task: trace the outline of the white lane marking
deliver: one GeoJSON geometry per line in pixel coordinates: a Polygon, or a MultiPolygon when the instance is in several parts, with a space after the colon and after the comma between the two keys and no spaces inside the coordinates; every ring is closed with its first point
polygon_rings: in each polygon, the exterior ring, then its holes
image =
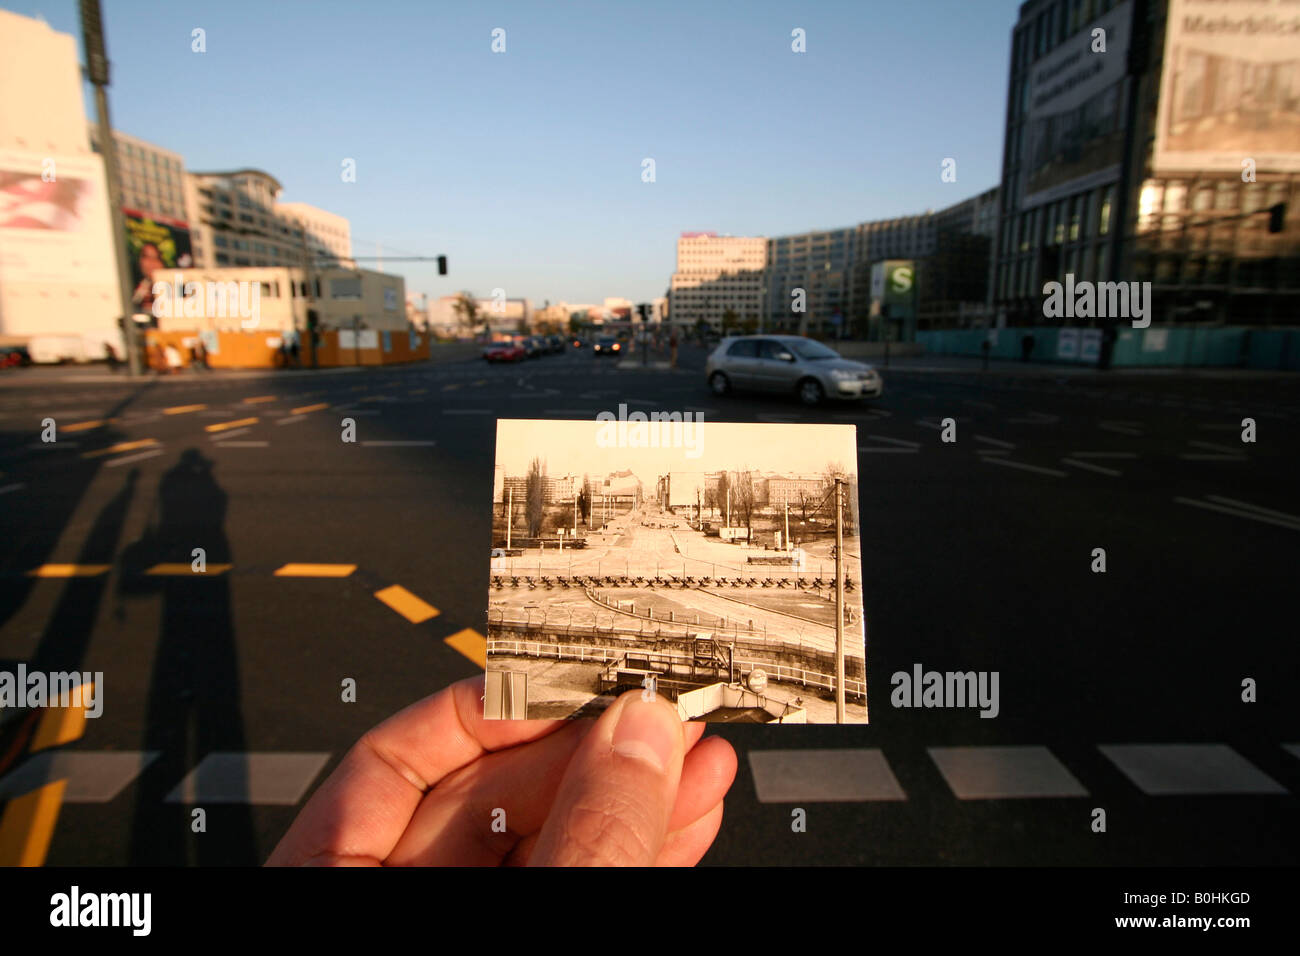
{"type": "Polygon", "coordinates": [[[1300,522],[1300,517],[1274,510],[1218,495],[1205,495],[1207,500],[1238,507],[1262,514],[1270,515],[1290,521],[1300,522]]]}
{"type": "Polygon", "coordinates": [[[441,414],[448,415],[463,415],[486,414],[492,414],[491,410],[487,409],[443,409],[441,414]]]}
{"type": "Polygon", "coordinates": [[[748,755],[758,803],[900,801],[908,799],[880,749],[852,749],[750,750],[748,755]]]}
{"type": "Polygon", "coordinates": [[[153,450],[108,460],[105,464],[109,467],[116,467],[131,462],[143,460],[159,456],[165,453],[161,448],[153,450]]]}
{"type": "Polygon", "coordinates": [[[927,751],[956,797],[961,800],[1060,797],[1084,797],[1089,792],[1045,746],[969,747],[929,747],[927,751]]]}
{"type": "Polygon", "coordinates": [[[1292,530],[1300,531],[1300,520],[1293,519],[1285,520],[1276,519],[1264,514],[1244,509],[1237,509],[1202,501],[1176,496],[1173,501],[1235,516],[1242,517],[1271,524],[1292,530]]]}
{"type": "Polygon", "coordinates": [[[372,440],[360,442],[363,446],[384,447],[428,447],[436,445],[436,441],[430,440],[372,440]]]}
{"type": "Polygon", "coordinates": [[[876,441],[905,448],[916,449],[921,447],[919,442],[894,438],[886,436],[874,434],[864,436],[870,439],[876,441]]]}
{"type": "Polygon", "coordinates": [[[1190,440],[1188,444],[1211,451],[1233,455],[1239,455],[1244,454],[1245,449],[1242,445],[1236,446],[1226,446],[1202,441],[1190,440]]]}
{"type": "Polygon", "coordinates": [[[1090,451],[1074,451],[1070,453],[1072,457],[1077,458],[1127,459],[1134,459],[1138,457],[1138,453],[1132,452],[1090,451]]]}
{"type": "Polygon", "coordinates": [[[1144,434],[1142,431],[1133,427],[1115,423],[1104,422],[1099,424],[1099,428],[1102,430],[1134,437],[1140,437],[1144,434]]]}
{"type": "Polygon", "coordinates": [[[1127,745],[1099,745],[1098,749],[1144,793],[1150,796],[1170,795],[1253,794],[1286,794],[1286,789],[1231,748],[1222,744],[1131,744],[1127,745]]]}
{"type": "Polygon", "coordinates": [[[240,428],[224,432],[217,433],[210,436],[210,440],[218,443],[226,439],[240,435],[249,433],[252,428],[240,428]]]}
{"type": "Polygon", "coordinates": [[[1060,416],[1031,411],[1026,414],[1026,416],[1006,419],[1009,423],[1020,424],[1050,424],[1060,421],[1060,416]]]}
{"type": "Polygon", "coordinates": [[[1105,467],[1090,463],[1069,458],[1062,458],[1061,461],[1065,464],[1091,471],[1111,476],[1119,476],[1123,473],[1118,470],[1105,467]]]}
{"type": "Polygon", "coordinates": [[[262,440],[246,440],[244,441],[223,441],[218,443],[218,447],[267,447],[270,441],[262,440]]]}
{"type": "Polygon", "coordinates": [[[1067,477],[1069,473],[1060,470],[1031,465],[1000,458],[986,456],[982,456],[980,460],[991,463],[998,464],[1033,472],[1059,477],[1067,477]]]}
{"type": "Polygon", "coordinates": [[[3,494],[19,490],[25,487],[25,483],[12,483],[0,487],[0,494],[3,494]]]}
{"type": "Polygon", "coordinates": [[[973,436],[975,440],[1001,448],[1006,449],[1013,449],[1017,447],[1015,444],[986,436],[977,434],[973,436]]]}
{"type": "Polygon", "coordinates": [[[304,420],[308,416],[304,415],[292,415],[287,417],[276,420],[276,425],[284,425],[304,420]]]}

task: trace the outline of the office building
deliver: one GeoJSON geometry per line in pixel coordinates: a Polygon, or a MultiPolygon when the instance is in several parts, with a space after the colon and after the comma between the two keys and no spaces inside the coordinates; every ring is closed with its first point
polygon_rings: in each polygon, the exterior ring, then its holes
{"type": "Polygon", "coordinates": [[[693,327],[703,323],[721,332],[725,323],[743,328],[756,328],[763,313],[766,282],[767,238],[761,237],[721,236],[714,232],[688,232],[681,234],[677,244],[677,263],[669,291],[669,307],[674,325],[693,327]]]}
{"type": "MultiPolygon", "coordinates": [[[[1023,4],[1013,32],[993,301],[999,320],[1017,326],[1043,322],[1043,285],[1072,274],[1078,282],[1152,282],[1153,323],[1293,324],[1300,307],[1300,59],[1295,5],[1284,0],[1123,0],[1032,0],[1023,4]],[[1270,208],[1284,202],[1287,210],[1279,232],[1269,232],[1270,208]]],[[[1095,317],[1051,321],[1095,325],[1095,317]]]]}

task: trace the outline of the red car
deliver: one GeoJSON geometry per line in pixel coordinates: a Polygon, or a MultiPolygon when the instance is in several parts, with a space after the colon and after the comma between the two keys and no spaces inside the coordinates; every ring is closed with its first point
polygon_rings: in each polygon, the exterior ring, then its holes
{"type": "Polygon", "coordinates": [[[491,344],[484,349],[483,357],[489,362],[509,362],[522,361],[525,357],[525,351],[522,346],[512,342],[500,342],[491,344]]]}

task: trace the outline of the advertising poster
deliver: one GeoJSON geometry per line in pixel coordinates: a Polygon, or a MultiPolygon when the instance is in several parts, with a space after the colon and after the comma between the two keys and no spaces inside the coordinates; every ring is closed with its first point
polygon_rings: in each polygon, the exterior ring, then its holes
{"type": "Polygon", "coordinates": [[[1031,67],[1028,82],[1025,129],[1021,147],[1024,181],[1022,208],[1030,208],[1078,191],[1117,180],[1122,162],[1124,120],[1123,83],[1126,71],[1133,3],[1127,0],[1089,24],[1031,67]],[[1105,52],[1094,52],[1093,30],[1105,30],[1105,52]]]}
{"type": "Polygon", "coordinates": [[[1286,0],[1170,0],[1153,164],[1157,174],[1182,171],[1241,172],[1243,158],[1254,159],[1257,171],[1300,172],[1300,4],[1286,0]]]}
{"type": "Polygon", "coordinates": [[[124,214],[127,237],[127,252],[132,272],[133,301],[137,312],[152,314],[154,273],[163,269],[186,269],[193,265],[190,231],[185,223],[160,217],[152,217],[135,210],[125,209],[124,214]]]}

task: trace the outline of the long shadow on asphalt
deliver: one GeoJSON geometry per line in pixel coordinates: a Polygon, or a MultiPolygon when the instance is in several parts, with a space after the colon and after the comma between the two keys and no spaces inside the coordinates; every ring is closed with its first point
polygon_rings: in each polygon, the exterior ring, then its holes
{"type": "Polygon", "coordinates": [[[214,478],[212,461],[195,448],[187,448],[160,481],[157,503],[142,537],[128,547],[122,557],[120,588],[125,595],[162,596],[160,631],[149,688],[142,750],[160,753],[137,786],[129,863],[133,865],[256,864],[258,852],[248,795],[247,764],[222,781],[200,779],[200,792],[176,792],[181,780],[211,754],[232,752],[243,756],[246,747],[229,581],[216,566],[233,562],[225,531],[227,497],[214,478]],[[146,576],[146,569],[167,562],[192,573],[196,547],[203,550],[208,572],[146,576]],[[210,832],[194,830],[193,808],[202,806],[210,832]],[[205,794],[202,788],[216,784],[222,792],[205,794]]]}

